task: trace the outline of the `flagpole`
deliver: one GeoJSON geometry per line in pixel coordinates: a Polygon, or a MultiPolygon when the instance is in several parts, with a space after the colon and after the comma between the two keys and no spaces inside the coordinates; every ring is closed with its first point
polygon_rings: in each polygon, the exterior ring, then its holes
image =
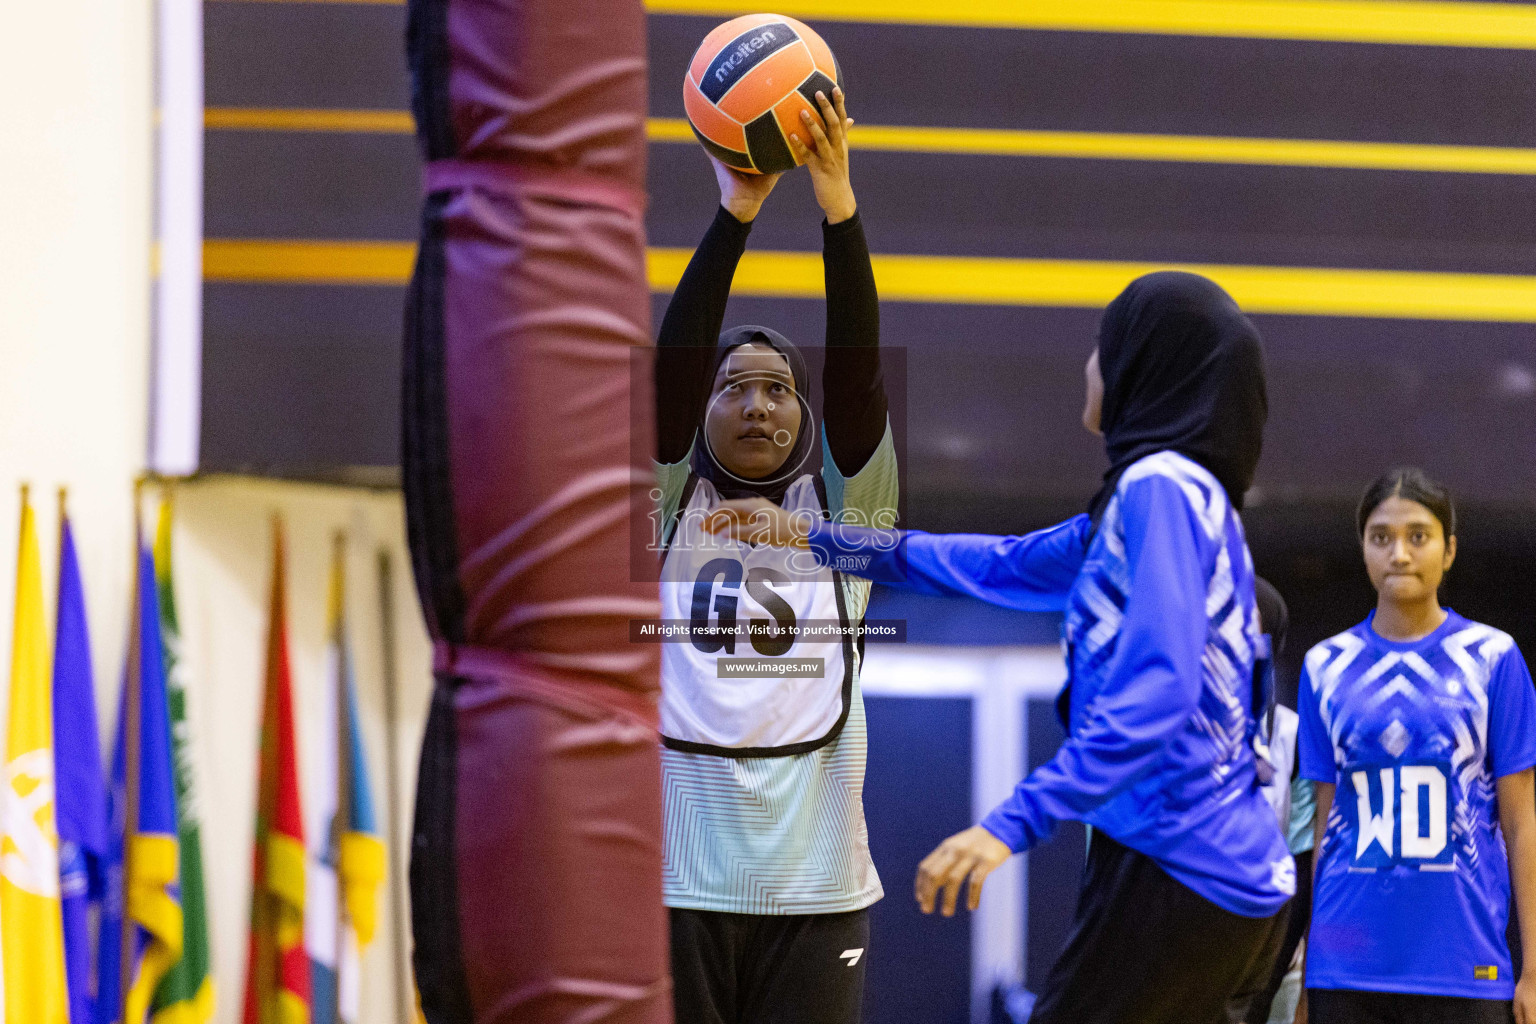
{"type": "MultiPolygon", "coordinates": [[[[58,568],[55,577],[62,583],[64,544],[66,527],[68,520],[67,501],[68,489],[66,485],[61,485],[57,488],[59,525],[57,550],[58,560],[58,568]]],[[[56,593],[56,603],[59,597],[56,593]]]]}
{"type": "Polygon", "coordinates": [[[401,884],[403,861],[399,854],[398,832],[400,817],[397,735],[398,710],[397,701],[398,681],[396,660],[392,562],[388,547],[379,546],[377,560],[385,716],[386,788],[389,826],[387,830],[388,862],[391,896],[391,929],[393,972],[397,979],[397,1018],[400,1024],[408,1024],[414,1020],[414,987],[411,983],[412,972],[406,954],[405,919],[402,908],[409,905],[401,884]]]}
{"type": "Polygon", "coordinates": [[[332,824],[332,842],[337,858],[335,873],[337,886],[335,951],[336,985],[332,1024],[343,1024],[342,986],[348,917],[341,868],[341,849],[350,821],[352,806],[350,711],[347,700],[348,652],[345,642],[345,572],[346,532],[338,529],[333,537],[334,609],[335,620],[332,624],[337,659],[335,685],[337,772],[337,808],[332,824]]]}
{"type": "Polygon", "coordinates": [[[129,893],[133,855],[132,839],[136,831],[139,815],[139,777],[141,753],[142,644],[141,571],[141,481],[136,480],[133,487],[133,579],[124,702],[125,795],[124,838],[122,865],[122,911],[119,959],[119,1024],[141,1024],[127,1020],[127,1006],[133,974],[135,924],[129,906],[129,893]]]}
{"type": "Polygon", "coordinates": [[[269,614],[258,785],[258,822],[265,820],[266,826],[257,836],[262,867],[257,883],[261,889],[253,894],[254,970],[257,981],[256,1005],[258,1024],[275,1024],[278,1020],[278,959],[272,925],[274,899],[268,886],[271,869],[270,841],[276,805],[279,768],[275,730],[279,729],[274,676],[278,637],[286,611],[281,591],[285,584],[285,552],[280,514],[274,513],[272,518],[274,555],[269,614]]]}

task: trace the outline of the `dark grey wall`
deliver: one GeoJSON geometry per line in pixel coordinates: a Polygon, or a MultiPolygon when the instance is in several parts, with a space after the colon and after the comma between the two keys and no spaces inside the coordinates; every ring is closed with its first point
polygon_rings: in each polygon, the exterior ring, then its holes
{"type": "MultiPolygon", "coordinates": [[[[1536,64],[1522,51],[828,23],[818,26],[843,62],[853,112],[866,123],[1536,146],[1536,64]]],[[[856,155],[855,180],[873,247],[888,253],[1214,262],[1527,274],[1536,269],[1536,177],[865,152],[856,155]]],[[[1422,462],[1470,498],[1526,502],[1536,489],[1536,329],[1529,325],[1258,316],[1269,349],[1272,418],[1258,484],[1267,501],[1346,499],[1386,464],[1422,462]]],[[[911,514],[943,519],[951,507],[995,510],[977,518],[1018,520],[1028,502],[1071,506],[1091,492],[1103,461],[1096,443],[1076,426],[1083,360],[1095,340],[1094,311],[886,302],[882,313],[885,344],[907,349],[911,381],[903,401],[911,514]]],[[[203,457],[206,468],[313,474],[394,465],[400,288],[221,284],[206,288],[203,457]]],[[[410,135],[212,130],[207,135],[206,230],[210,238],[413,239],[419,174],[410,135]]],[[[401,5],[207,3],[207,102],[210,107],[405,108],[401,5]]],[[[651,145],[651,244],[690,247],[711,217],[715,193],[708,166],[693,145],[651,145]]],[[[714,19],[651,15],[652,113],[680,117],[682,67],[714,19]]],[[[805,173],[787,177],[757,223],[753,246],[814,251],[818,218],[805,173]]],[[[734,302],[731,317],[774,324],[809,343],[820,339],[823,313],[818,302],[745,298],[734,302]]]]}

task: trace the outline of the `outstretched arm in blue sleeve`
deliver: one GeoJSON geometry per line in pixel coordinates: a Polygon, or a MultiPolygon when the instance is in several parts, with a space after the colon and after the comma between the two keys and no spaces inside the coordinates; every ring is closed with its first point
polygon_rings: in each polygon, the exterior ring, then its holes
{"type": "Polygon", "coordinates": [[[1049,837],[1061,820],[1079,820],[1139,780],[1154,766],[1169,741],[1196,710],[1201,688],[1203,655],[1208,633],[1206,594],[1217,551],[1217,541],[1208,537],[1176,482],[1155,475],[1129,484],[1122,499],[1125,547],[1131,581],[1116,648],[1101,689],[1089,699],[1081,726],[1066,740],[1054,758],[1021,782],[1011,797],[985,817],[982,826],[1017,853],[1049,837]]]}
{"type": "Polygon", "coordinates": [[[821,562],[846,573],[922,593],[975,598],[998,606],[1025,611],[1061,611],[1083,561],[1091,526],[1087,515],[1079,515],[1059,525],[1021,536],[931,534],[918,531],[881,530],[824,522],[813,526],[807,540],[821,562]]]}

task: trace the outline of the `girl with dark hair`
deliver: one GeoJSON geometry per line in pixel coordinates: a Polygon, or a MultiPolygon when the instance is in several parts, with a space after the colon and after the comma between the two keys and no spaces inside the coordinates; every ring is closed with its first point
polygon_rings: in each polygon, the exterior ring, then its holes
{"type": "Polygon", "coordinates": [[[1536,967],[1527,956],[1525,976],[1514,979],[1505,935],[1512,888],[1525,949],[1536,949],[1536,694],[1523,656],[1509,635],[1442,607],[1438,587],[1457,556],[1455,511],[1448,491],[1416,469],[1395,469],[1367,489],[1356,516],[1366,569],[1379,598],[1365,621],[1309,650],[1299,688],[1301,774],[1316,783],[1316,876],[1305,972],[1307,1014],[1312,1024],[1536,1023],[1536,967]]]}
{"type": "Polygon", "coordinates": [[[1258,462],[1266,411],[1262,345],[1256,330],[1227,294],[1205,277],[1159,272],[1134,281],[1104,312],[1097,348],[1088,361],[1084,426],[1103,434],[1111,466],[1088,511],[1046,531],[1009,537],[870,530],[796,519],[764,501],[728,502],[710,525],[735,536],[810,549],[823,563],[922,592],[969,596],[1020,610],[1063,612],[1070,684],[1061,701],[1069,735],[1059,751],[977,826],[946,839],[920,866],[915,892],[923,910],[953,914],[963,884],[975,909],[985,877],[1009,857],[1045,841],[1061,820],[1082,820],[1094,828],[1074,928],[1030,1018],[1033,1024],[1205,1024],[1240,1019],[1249,997],[1263,985],[1283,929],[1279,913],[1295,888],[1294,865],[1261,784],[1270,769],[1258,756],[1253,667],[1260,634],[1252,565],[1238,513],[1258,462]]]}
{"type": "Polygon", "coordinates": [[[742,174],[715,161],[722,203],[670,301],[657,349],[658,540],[663,550],[662,619],[687,625],[687,638],[662,644],[662,773],[664,808],[664,899],[669,908],[676,1019],[691,1024],[854,1024],[860,1019],[869,932],[868,908],[883,894],[868,848],[862,798],[866,751],[864,711],[858,683],[862,648],[848,631],[862,621],[870,586],[780,549],[723,540],[704,530],[705,517],[720,501],[750,496],[803,516],[894,523],[898,476],[878,353],[878,294],[849,176],[846,111],[841,89],[818,97],[827,130],[805,118],[805,140],[793,138],[822,208],[827,327],[818,438],[806,359],[779,331],[752,325],[721,330],[733,278],[755,216],[779,177],[742,174]],[[823,640],[791,630],[835,625],[840,631],[823,640]]]}

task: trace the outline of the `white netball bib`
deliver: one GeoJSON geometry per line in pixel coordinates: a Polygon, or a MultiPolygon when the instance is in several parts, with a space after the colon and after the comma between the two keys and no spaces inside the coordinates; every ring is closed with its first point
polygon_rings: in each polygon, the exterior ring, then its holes
{"type": "MultiPolygon", "coordinates": [[[[706,515],[720,500],[711,482],[698,479],[670,537],[663,565],[661,592],[663,622],[688,629],[662,645],[661,734],[672,749],[734,757],[773,757],[804,753],[828,743],[839,733],[848,715],[855,650],[838,574],[816,566],[808,550],[748,545],[704,530],[706,515]]],[[[781,505],[821,518],[824,505],[809,474],[791,484],[781,505]]]]}

